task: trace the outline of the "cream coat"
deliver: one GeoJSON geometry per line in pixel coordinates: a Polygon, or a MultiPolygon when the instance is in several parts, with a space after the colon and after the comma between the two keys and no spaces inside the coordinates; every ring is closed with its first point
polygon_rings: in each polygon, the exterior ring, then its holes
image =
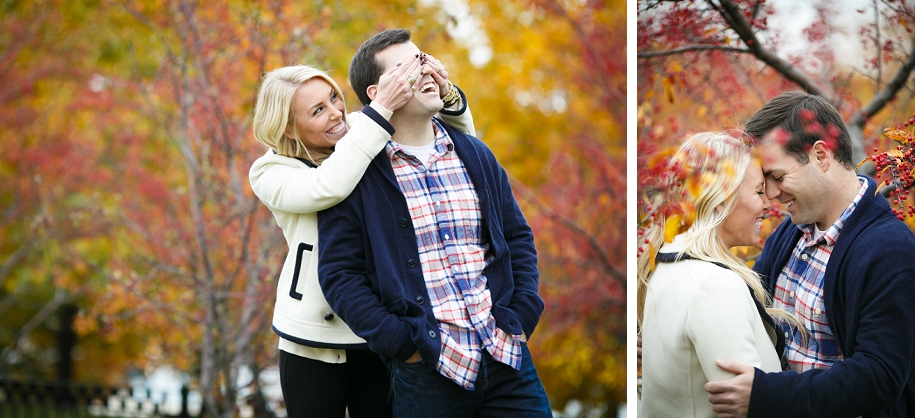
{"type": "MultiPolygon", "coordinates": [[[[345,348],[366,347],[364,340],[356,336],[343,321],[336,316],[325,300],[317,279],[318,246],[317,213],[339,203],[351,193],[373,159],[382,149],[391,136],[384,128],[363,113],[356,112],[346,115],[350,132],[336,144],[334,153],[317,168],[313,168],[294,158],[277,155],[270,149],[254,162],[249,172],[249,180],[255,194],[271,211],[282,230],[289,249],[277,284],[277,296],[273,320],[273,330],[281,337],[279,348],[296,355],[332,363],[345,362],[345,348]]],[[[459,116],[439,115],[445,122],[464,132],[475,133],[469,108],[459,116]]],[[[377,111],[390,118],[390,112],[382,109],[377,111]]]]}
{"type": "MultiPolygon", "coordinates": [[[[640,416],[645,418],[668,417],[716,417],[704,388],[705,382],[730,378],[735,375],[719,369],[715,360],[731,360],[754,366],[766,372],[782,371],[774,345],[774,333],[770,334],[759,314],[746,284],[736,273],[708,262],[696,260],[682,260],[674,263],[658,263],[647,289],[642,328],[642,394],[640,416]]],[[[673,243],[662,246],[661,253],[678,252],[682,250],[682,235],[676,237],[673,243]]]]}

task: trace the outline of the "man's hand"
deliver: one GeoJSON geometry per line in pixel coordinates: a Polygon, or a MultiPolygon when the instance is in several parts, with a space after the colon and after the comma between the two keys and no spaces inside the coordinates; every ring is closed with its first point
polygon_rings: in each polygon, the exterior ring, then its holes
{"type": "Polygon", "coordinates": [[[747,416],[748,412],[753,380],[755,375],[755,370],[752,366],[727,360],[718,360],[717,365],[723,370],[738,374],[734,377],[726,380],[707,382],[704,387],[709,394],[709,400],[712,404],[713,410],[717,413],[719,418],[742,418],[747,416]]]}

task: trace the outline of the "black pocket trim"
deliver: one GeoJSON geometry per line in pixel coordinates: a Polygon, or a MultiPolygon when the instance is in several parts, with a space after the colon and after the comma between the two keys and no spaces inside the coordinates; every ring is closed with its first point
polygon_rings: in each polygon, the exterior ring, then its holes
{"type": "Polygon", "coordinates": [[[289,296],[297,300],[302,300],[303,294],[296,291],[298,280],[300,274],[302,259],[304,251],[313,251],[313,245],[309,244],[303,242],[298,245],[297,249],[294,274],[292,279],[290,291],[289,296]]]}

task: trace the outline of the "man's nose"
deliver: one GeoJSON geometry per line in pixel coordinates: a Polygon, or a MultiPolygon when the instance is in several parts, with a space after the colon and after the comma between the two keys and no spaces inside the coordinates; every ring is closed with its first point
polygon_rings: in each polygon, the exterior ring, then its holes
{"type": "Polygon", "coordinates": [[[774,200],[780,196],[780,190],[777,183],[773,179],[767,178],[766,181],[765,195],[768,200],[774,200]]]}

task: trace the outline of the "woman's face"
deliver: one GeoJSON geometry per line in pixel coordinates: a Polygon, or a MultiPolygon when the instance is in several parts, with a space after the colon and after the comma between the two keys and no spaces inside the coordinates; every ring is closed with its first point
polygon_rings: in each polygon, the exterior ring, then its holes
{"type": "MultiPolygon", "coordinates": [[[[344,116],[345,111],[343,98],[338,96],[336,92],[328,82],[321,78],[315,77],[306,81],[299,86],[293,99],[292,105],[295,116],[296,129],[299,137],[306,146],[317,148],[329,148],[335,145],[348,131],[344,116]]],[[[293,137],[291,129],[286,132],[287,136],[293,137]]]]}
{"type": "Polygon", "coordinates": [[[758,162],[754,160],[747,168],[745,176],[736,193],[737,202],[735,208],[718,228],[719,235],[726,247],[743,246],[752,246],[758,244],[764,212],[771,207],[771,203],[765,195],[765,180],[758,162]]]}

